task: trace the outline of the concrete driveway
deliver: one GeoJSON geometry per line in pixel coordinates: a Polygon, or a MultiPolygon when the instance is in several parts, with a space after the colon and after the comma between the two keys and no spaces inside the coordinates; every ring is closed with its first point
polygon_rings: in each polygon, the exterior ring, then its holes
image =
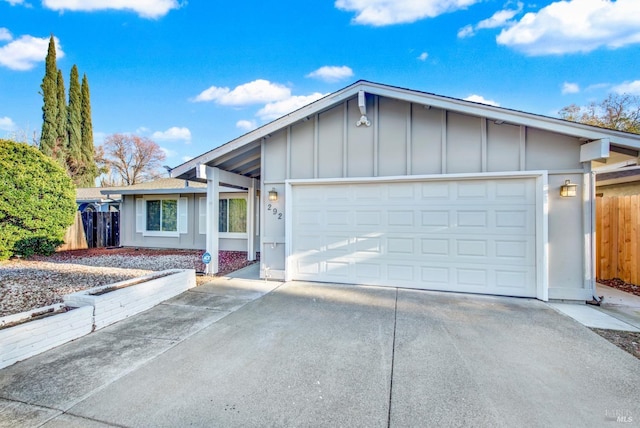
{"type": "Polygon", "coordinates": [[[227,279],[191,290],[146,312],[48,352],[0,371],[0,426],[89,427],[121,426],[142,427],[204,426],[209,427],[288,426],[372,427],[441,426],[571,426],[592,427],[615,426],[623,420],[631,427],[640,422],[640,362],[581,325],[536,300],[439,293],[388,288],[299,283],[281,283],[227,279]]]}

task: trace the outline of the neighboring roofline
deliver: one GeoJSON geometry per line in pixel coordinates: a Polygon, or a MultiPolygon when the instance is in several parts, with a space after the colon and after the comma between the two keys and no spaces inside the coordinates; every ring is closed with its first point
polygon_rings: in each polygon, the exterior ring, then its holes
{"type": "MultiPolygon", "coordinates": [[[[119,194],[124,195],[149,194],[159,195],[170,194],[198,194],[207,192],[207,187],[186,187],[184,188],[156,189],[138,189],[124,190],[126,189],[119,190],[119,194]]],[[[100,193],[108,195],[108,191],[104,191],[100,193]]]]}
{"type": "Polygon", "coordinates": [[[636,167],[621,168],[617,170],[603,172],[596,174],[596,184],[598,187],[603,186],[607,186],[621,184],[635,183],[640,186],[640,166],[634,166],[636,167]]]}
{"type": "Polygon", "coordinates": [[[95,199],[84,198],[82,199],[76,199],[77,204],[78,203],[120,203],[122,199],[118,198],[117,199],[113,198],[95,199]]]}
{"type": "Polygon", "coordinates": [[[491,120],[536,128],[571,136],[589,141],[605,138],[609,138],[612,144],[634,150],[640,150],[640,135],[623,132],[545,116],[448,97],[425,92],[360,80],[299,109],[211,150],[172,169],[170,175],[174,178],[184,178],[188,172],[246,145],[247,145],[278,131],[283,128],[347,100],[356,95],[361,90],[368,94],[377,95],[470,115],[486,117],[491,120]]]}
{"type": "MultiPolygon", "coordinates": [[[[158,195],[181,194],[207,194],[207,187],[186,187],[184,188],[154,189],[136,189],[124,190],[126,189],[119,190],[119,194],[124,195],[158,195]]],[[[247,192],[245,191],[224,186],[220,186],[219,193],[228,193],[247,192]]],[[[102,191],[102,194],[109,195],[109,191],[102,191]]]]}

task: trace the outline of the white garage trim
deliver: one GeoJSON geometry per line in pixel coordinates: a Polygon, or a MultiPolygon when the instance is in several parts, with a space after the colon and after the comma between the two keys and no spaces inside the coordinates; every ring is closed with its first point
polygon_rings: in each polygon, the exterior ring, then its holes
{"type": "Polygon", "coordinates": [[[411,183],[456,182],[475,181],[496,181],[522,178],[534,180],[535,203],[533,209],[534,220],[530,223],[535,229],[535,234],[533,238],[535,245],[535,267],[530,268],[535,272],[534,286],[535,292],[530,288],[528,294],[542,300],[548,300],[548,233],[547,216],[548,212],[547,203],[547,171],[542,171],[525,172],[490,173],[476,174],[456,174],[386,177],[342,179],[328,179],[290,180],[286,181],[285,198],[286,209],[285,226],[286,243],[285,248],[286,263],[285,280],[295,280],[294,257],[294,202],[293,198],[295,186],[323,186],[370,184],[390,184],[389,188],[393,188],[394,184],[411,183]]]}

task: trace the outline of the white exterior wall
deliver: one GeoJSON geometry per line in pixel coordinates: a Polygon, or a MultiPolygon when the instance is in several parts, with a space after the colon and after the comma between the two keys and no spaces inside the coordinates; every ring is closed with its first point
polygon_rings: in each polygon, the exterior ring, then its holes
{"type": "Polygon", "coordinates": [[[579,185],[578,193],[582,195],[584,171],[579,159],[581,143],[578,139],[517,125],[497,124],[489,120],[396,100],[368,95],[366,105],[370,127],[355,125],[361,115],[355,97],[326,111],[271,135],[262,142],[262,216],[261,274],[274,278],[284,278],[285,260],[285,223],[268,209],[268,191],[275,187],[280,198],[270,206],[285,215],[285,181],[291,179],[404,176],[411,175],[529,171],[549,171],[548,225],[549,235],[549,299],[591,299],[588,269],[585,265],[585,223],[590,205],[579,196],[575,198],[559,198],[559,187],[567,178],[579,185]]]}

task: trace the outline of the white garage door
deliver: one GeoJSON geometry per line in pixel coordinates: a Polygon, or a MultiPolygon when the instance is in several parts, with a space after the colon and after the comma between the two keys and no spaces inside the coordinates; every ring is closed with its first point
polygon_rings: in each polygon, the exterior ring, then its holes
{"type": "Polygon", "coordinates": [[[501,178],[443,181],[359,183],[343,184],[296,184],[292,186],[291,248],[288,266],[291,279],[327,282],[378,285],[516,296],[536,297],[536,178],[501,178]]]}

